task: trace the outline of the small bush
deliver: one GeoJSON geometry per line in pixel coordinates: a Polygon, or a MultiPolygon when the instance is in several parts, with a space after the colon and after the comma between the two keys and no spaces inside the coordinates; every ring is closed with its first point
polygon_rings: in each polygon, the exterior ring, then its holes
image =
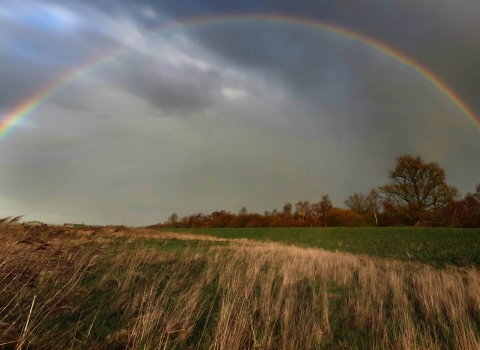
{"type": "Polygon", "coordinates": [[[365,218],[361,215],[351,210],[342,209],[338,208],[333,208],[327,215],[327,224],[330,226],[354,227],[366,226],[366,222],[365,218]]]}

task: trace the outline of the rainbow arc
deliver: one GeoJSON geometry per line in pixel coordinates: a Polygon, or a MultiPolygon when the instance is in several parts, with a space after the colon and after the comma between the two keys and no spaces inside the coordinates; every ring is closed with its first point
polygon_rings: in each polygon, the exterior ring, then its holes
{"type": "MultiPolygon", "coordinates": [[[[226,24],[244,22],[262,22],[287,25],[302,26],[325,31],[360,42],[396,60],[421,75],[449,99],[469,119],[480,129],[480,122],[474,113],[450,87],[426,68],[412,59],[388,46],[376,40],[338,25],[302,18],[279,15],[267,15],[249,14],[247,15],[233,15],[213,16],[189,19],[156,27],[145,32],[144,37],[190,27],[200,26],[210,24],[226,24]]],[[[63,89],[78,78],[90,72],[113,59],[123,54],[128,48],[121,47],[83,65],[23,101],[10,111],[0,122],[0,141],[23,120],[33,114],[39,107],[52,98],[63,89]]]]}

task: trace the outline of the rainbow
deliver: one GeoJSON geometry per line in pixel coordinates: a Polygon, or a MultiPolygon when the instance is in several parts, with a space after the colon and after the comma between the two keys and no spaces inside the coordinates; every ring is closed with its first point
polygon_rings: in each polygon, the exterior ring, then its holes
{"type": "MultiPolygon", "coordinates": [[[[303,18],[280,15],[245,14],[243,15],[233,15],[211,16],[189,19],[158,26],[145,32],[143,37],[175,30],[182,28],[211,24],[226,24],[238,22],[263,22],[307,27],[322,30],[363,43],[392,58],[415,71],[422,76],[453,102],[456,107],[480,129],[480,122],[473,112],[450,87],[424,67],[410,58],[388,46],[376,40],[346,28],[333,24],[303,18]]],[[[112,51],[88,62],[20,103],[0,121],[0,141],[23,120],[34,113],[37,109],[76,79],[88,73],[111,60],[121,55],[128,49],[124,46],[112,51]]]]}

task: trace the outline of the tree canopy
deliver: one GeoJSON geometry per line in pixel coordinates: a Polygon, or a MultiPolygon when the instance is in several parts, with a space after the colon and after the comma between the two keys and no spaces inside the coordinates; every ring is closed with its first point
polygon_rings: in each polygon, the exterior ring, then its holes
{"type": "Polygon", "coordinates": [[[360,193],[353,193],[355,194],[349,196],[345,201],[345,205],[351,210],[359,214],[364,214],[368,212],[370,206],[368,200],[366,196],[360,193]]]}
{"type": "Polygon", "coordinates": [[[387,201],[392,204],[408,223],[412,224],[421,220],[432,221],[438,221],[441,211],[447,206],[449,202],[457,197],[459,193],[457,188],[446,183],[446,177],[445,172],[437,162],[433,162],[427,163],[419,156],[404,155],[397,158],[397,163],[395,169],[389,172],[390,183],[384,185],[379,188],[381,196],[387,201]]]}

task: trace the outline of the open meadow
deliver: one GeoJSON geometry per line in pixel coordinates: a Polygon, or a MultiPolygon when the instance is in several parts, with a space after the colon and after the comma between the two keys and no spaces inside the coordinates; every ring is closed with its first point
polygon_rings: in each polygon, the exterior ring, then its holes
{"type": "Polygon", "coordinates": [[[342,227],[316,227],[310,228],[300,227],[276,228],[195,228],[190,229],[182,228],[155,228],[160,231],[179,232],[188,232],[192,234],[206,235],[218,238],[231,239],[246,239],[264,242],[274,242],[308,248],[319,248],[331,251],[339,251],[356,254],[363,254],[383,258],[391,258],[403,261],[415,261],[429,264],[433,266],[444,267],[448,265],[463,266],[469,266],[474,265],[480,268],[480,229],[463,229],[420,227],[381,227],[377,228],[367,227],[350,228],[342,227]]]}
{"type": "Polygon", "coordinates": [[[0,265],[0,349],[315,349],[478,349],[480,345],[480,279],[477,231],[437,231],[439,239],[429,230],[413,230],[410,234],[419,233],[415,241],[407,231],[394,233],[385,229],[368,231],[326,230],[316,229],[317,245],[334,251],[308,247],[307,229],[280,229],[273,233],[265,230],[257,242],[251,239],[257,230],[207,230],[182,233],[120,227],[80,228],[5,225],[1,228],[0,265]],[[464,258],[439,263],[439,258],[464,254],[464,258]],[[298,239],[299,248],[286,238],[289,234],[298,239]],[[375,248],[385,247],[377,254],[368,254],[375,248]],[[406,243],[410,242],[407,257],[403,256],[406,243]],[[364,238],[354,240],[353,233],[364,238]]]}

